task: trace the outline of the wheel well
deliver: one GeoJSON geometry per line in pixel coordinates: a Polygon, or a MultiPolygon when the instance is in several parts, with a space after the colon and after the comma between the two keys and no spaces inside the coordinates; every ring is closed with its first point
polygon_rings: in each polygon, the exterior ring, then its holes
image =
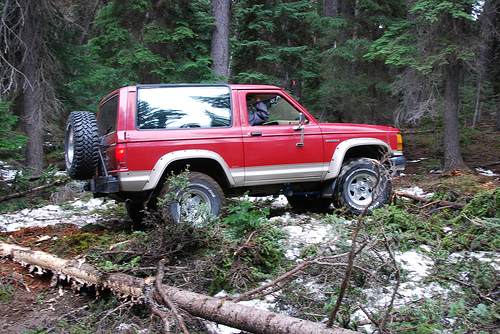
{"type": "Polygon", "coordinates": [[[369,158],[379,160],[381,160],[388,151],[383,147],[375,145],[367,145],[365,146],[361,146],[351,147],[346,153],[344,157],[344,163],[351,160],[358,158],[369,158]]]}
{"type": "Polygon", "coordinates": [[[170,173],[178,174],[185,170],[188,166],[189,171],[195,171],[203,173],[208,175],[214,179],[221,187],[223,189],[228,189],[228,181],[222,168],[219,163],[213,160],[200,158],[201,159],[190,159],[174,161],[167,167],[163,176],[164,180],[165,179],[172,174],[170,173]]]}

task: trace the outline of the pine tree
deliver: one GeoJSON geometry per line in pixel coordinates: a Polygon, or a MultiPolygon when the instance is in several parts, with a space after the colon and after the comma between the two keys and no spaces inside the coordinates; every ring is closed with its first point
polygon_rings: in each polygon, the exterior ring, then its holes
{"type": "Polygon", "coordinates": [[[212,0],[212,14],[214,18],[214,25],[212,33],[211,50],[211,55],[213,59],[212,65],[211,67],[215,74],[215,75],[223,77],[222,81],[227,81],[227,77],[229,77],[229,39],[230,31],[231,1],[229,0],[212,0]]]}
{"type": "Polygon", "coordinates": [[[0,83],[1,101],[15,101],[10,106],[19,116],[24,135],[28,138],[24,154],[27,166],[31,167],[33,174],[41,173],[43,166],[43,155],[44,129],[52,116],[56,118],[61,110],[54,84],[59,78],[60,70],[49,47],[51,40],[55,38],[56,26],[61,18],[52,0],[33,1],[25,0],[12,1],[6,0],[0,2],[2,9],[2,19],[0,23],[0,46],[3,53],[0,59],[0,71],[2,79],[0,83]]]}

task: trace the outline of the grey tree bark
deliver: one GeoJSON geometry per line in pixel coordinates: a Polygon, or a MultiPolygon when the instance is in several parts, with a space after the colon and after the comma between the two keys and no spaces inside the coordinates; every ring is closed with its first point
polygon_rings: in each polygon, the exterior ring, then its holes
{"type": "MultiPolygon", "coordinates": [[[[476,110],[474,116],[473,126],[476,126],[476,121],[480,119],[480,116],[482,101],[485,97],[483,92],[484,86],[488,84],[491,80],[491,67],[493,59],[495,46],[498,42],[497,32],[495,32],[495,24],[497,16],[497,9],[500,3],[500,0],[492,0],[484,2],[483,11],[480,17],[481,23],[481,36],[482,38],[480,47],[479,70],[478,69],[479,75],[476,102],[476,110]]],[[[498,109],[498,118],[500,121],[500,109],[498,109]]]]}
{"type": "Polygon", "coordinates": [[[336,18],[338,14],[338,9],[339,5],[338,0],[323,0],[323,16],[326,17],[336,18]]]}
{"type": "MultiPolygon", "coordinates": [[[[212,0],[212,13],[215,25],[212,32],[211,51],[211,55],[213,62],[211,67],[216,75],[228,78],[229,76],[229,28],[231,5],[231,0],[212,0]]],[[[221,81],[227,82],[227,79],[221,81]]]]}
{"type": "Polygon", "coordinates": [[[25,133],[28,138],[25,156],[27,165],[33,168],[33,174],[39,174],[43,168],[43,141],[42,118],[40,90],[40,72],[41,68],[40,55],[41,42],[38,37],[40,29],[40,17],[38,17],[37,2],[28,0],[19,0],[20,8],[23,14],[23,23],[20,32],[20,38],[23,43],[21,70],[24,75],[25,79],[22,90],[22,99],[21,114],[25,133]]]}
{"type": "Polygon", "coordinates": [[[462,157],[460,146],[459,131],[459,120],[458,116],[459,106],[459,84],[461,65],[457,59],[449,59],[449,64],[445,67],[446,74],[444,110],[444,157],[445,163],[444,170],[449,171],[467,169],[462,157]]]}
{"type": "Polygon", "coordinates": [[[55,84],[59,79],[60,69],[58,63],[50,52],[47,41],[56,37],[56,30],[63,21],[53,0],[40,0],[36,1],[24,0],[5,0],[2,4],[0,26],[0,46],[2,50],[0,57],[0,99],[12,102],[11,107],[19,117],[20,124],[28,140],[25,151],[25,164],[33,169],[33,174],[39,174],[43,167],[43,128],[50,123],[46,119],[58,120],[62,109],[55,90],[55,84]]]}

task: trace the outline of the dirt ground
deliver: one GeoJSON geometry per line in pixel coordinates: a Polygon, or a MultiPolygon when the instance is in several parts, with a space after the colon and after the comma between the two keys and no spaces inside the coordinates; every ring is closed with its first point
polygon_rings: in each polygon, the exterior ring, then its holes
{"type": "MultiPolygon", "coordinates": [[[[41,327],[50,328],[62,322],[75,322],[80,317],[87,315],[89,306],[87,306],[95,300],[93,291],[83,290],[78,291],[68,283],[55,280],[52,273],[37,274],[37,269],[22,265],[5,258],[0,258],[0,334],[7,333],[25,333],[35,331],[41,327]]],[[[48,227],[28,228],[10,233],[4,233],[16,244],[32,244],[37,241],[39,237],[57,234],[61,237],[81,232],[76,226],[46,226],[48,227]]],[[[47,242],[41,242],[37,248],[42,251],[46,251],[47,242]]]]}
{"type": "Polygon", "coordinates": [[[35,331],[41,326],[49,328],[63,321],[73,322],[88,309],[88,303],[92,301],[89,297],[72,290],[70,285],[59,284],[52,286],[52,274],[38,275],[32,274],[28,268],[12,262],[8,259],[0,259],[0,271],[2,286],[14,289],[8,292],[10,296],[7,301],[0,302],[0,333],[25,333],[35,331]]]}
{"type": "MultiPolygon", "coordinates": [[[[95,296],[87,291],[77,291],[68,284],[63,284],[55,281],[50,273],[39,275],[33,273],[29,268],[13,262],[8,259],[0,259],[0,333],[36,333],[40,327],[49,328],[63,322],[72,323],[89,314],[89,304],[95,301],[95,296]]],[[[410,175],[424,175],[435,178],[439,176],[430,172],[439,168],[439,161],[443,154],[441,147],[437,144],[443,134],[433,131],[423,131],[416,129],[408,129],[403,131],[405,143],[405,156],[409,162],[405,174],[410,175]],[[424,161],[414,162],[423,158],[428,158],[424,161]]],[[[473,169],[480,167],[500,175],[500,134],[494,131],[487,121],[478,127],[468,140],[462,151],[466,164],[473,169]]],[[[55,232],[54,227],[43,227],[41,228],[31,228],[11,233],[13,240],[20,244],[33,242],[37,238],[44,235],[51,235],[55,232]]],[[[78,229],[73,226],[57,227],[58,234],[78,233],[78,229]]],[[[400,178],[396,183],[408,187],[413,181],[408,178],[400,178]]],[[[493,177],[484,177],[484,183],[492,182],[493,177]]],[[[113,333],[128,333],[126,329],[122,331],[117,330],[113,333]]],[[[500,186],[497,176],[494,186],[500,186]]],[[[44,250],[42,242],[38,250],[44,250]]]]}

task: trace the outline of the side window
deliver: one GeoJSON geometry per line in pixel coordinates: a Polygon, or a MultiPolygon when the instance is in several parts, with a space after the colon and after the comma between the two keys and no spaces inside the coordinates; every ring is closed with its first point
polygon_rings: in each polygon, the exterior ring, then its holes
{"type": "Polygon", "coordinates": [[[249,121],[251,125],[288,125],[299,124],[300,120],[300,111],[297,109],[289,102],[279,94],[259,94],[247,94],[247,101],[249,117],[249,121]],[[254,124],[252,124],[252,120],[254,120],[254,124]],[[267,111],[262,112],[263,109],[267,111]],[[263,101],[260,104],[259,101],[263,101]],[[261,121],[264,119],[265,117],[265,121],[261,121]]]}
{"type": "Polygon", "coordinates": [[[118,108],[118,95],[115,95],[100,105],[99,109],[98,122],[99,136],[107,135],[116,131],[117,116],[118,108]]]}
{"type": "Polygon", "coordinates": [[[167,129],[200,128],[227,127],[231,126],[231,113],[229,88],[226,86],[199,86],[183,87],[162,86],[158,87],[141,87],[138,89],[137,124],[138,129],[167,129]]]}

